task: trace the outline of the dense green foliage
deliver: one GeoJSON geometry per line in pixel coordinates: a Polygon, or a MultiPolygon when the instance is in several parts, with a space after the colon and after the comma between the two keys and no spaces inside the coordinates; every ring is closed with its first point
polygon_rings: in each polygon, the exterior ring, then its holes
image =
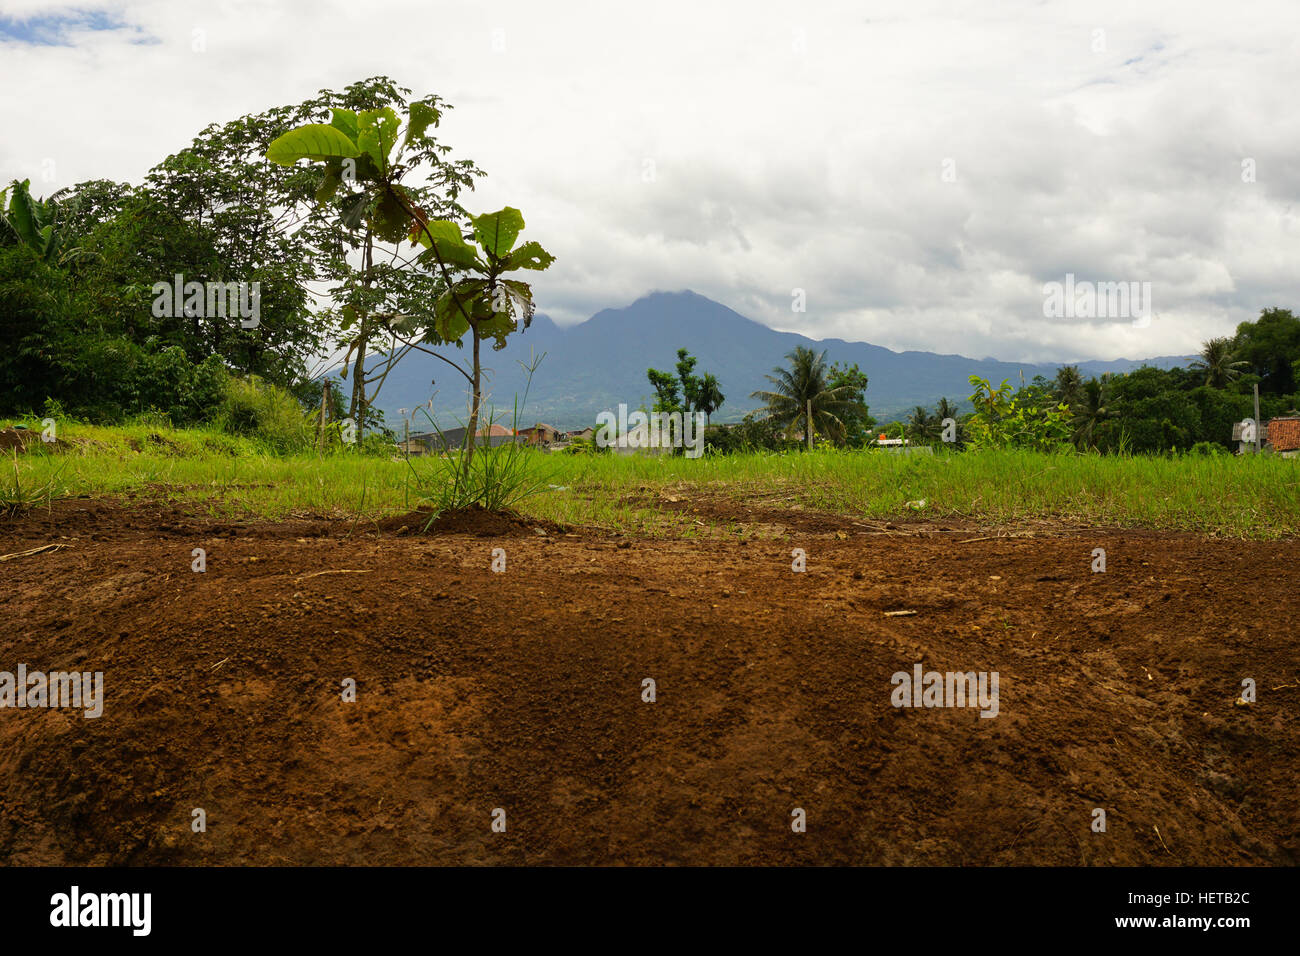
{"type": "Polygon", "coordinates": [[[647,370],[647,377],[656,394],[656,400],[653,410],[657,412],[704,413],[706,417],[706,427],[710,417],[726,401],[716,378],[711,372],[698,376],[693,373],[698,361],[686,348],[679,348],[677,354],[676,375],[652,368],[647,370]]]}
{"type": "Polygon", "coordinates": [[[1039,376],[1013,391],[1005,381],[999,389],[973,378],[976,391],[969,399],[975,409],[961,417],[945,398],[934,413],[917,408],[903,428],[910,439],[931,445],[942,441],[938,423],[949,416],[957,422],[957,443],[1043,449],[1062,444],[1105,452],[1157,454],[1231,449],[1232,426],[1254,416],[1253,387],[1260,385],[1260,421],[1295,413],[1300,404],[1300,319],[1285,309],[1266,309],[1257,321],[1240,323],[1234,336],[1208,340],[1199,358],[1184,368],[1161,369],[1145,366],[1128,373],[1084,380],[1073,365],[1060,368],[1053,382],[1039,376]]]}
{"type": "Polygon", "coordinates": [[[778,424],[787,440],[798,435],[805,440],[821,436],[842,444],[847,440],[851,425],[862,423],[867,412],[863,398],[868,379],[855,367],[851,370],[834,370],[826,364],[826,352],[817,353],[803,346],[798,346],[786,356],[788,367],[778,367],[767,377],[772,386],[770,390],[755,391],[751,397],[763,402],[766,417],[778,424]]]}
{"type": "MultiPolygon", "coordinates": [[[[354,384],[348,412],[363,426],[376,420],[369,406],[395,356],[389,335],[375,364],[372,343],[393,311],[424,312],[431,326],[441,279],[424,270],[400,268],[387,253],[407,236],[402,232],[338,227],[338,214],[360,212],[349,192],[317,169],[269,162],[265,153],[287,130],[340,113],[389,116],[392,104],[405,108],[410,92],[379,76],[306,101],[208,127],[186,148],[157,164],[138,187],[94,179],[39,200],[26,182],[14,182],[0,196],[0,413],[21,414],[39,410],[48,398],[86,420],[114,422],[155,410],[179,425],[217,420],[232,387],[225,379],[256,377],[262,388],[285,389],[318,408],[320,359],[339,340],[352,348],[354,384]],[[206,289],[207,310],[159,294],[179,277],[206,289]],[[242,322],[234,313],[233,287],[240,286],[242,307],[256,299],[256,318],[242,322]],[[232,289],[230,305],[211,310],[216,285],[232,289]],[[321,308],[308,289],[324,283],[332,304],[321,308]]],[[[482,173],[467,161],[453,161],[429,134],[446,106],[432,96],[408,106],[416,121],[405,142],[404,168],[424,176],[407,194],[426,217],[461,215],[456,197],[482,173]]]]}

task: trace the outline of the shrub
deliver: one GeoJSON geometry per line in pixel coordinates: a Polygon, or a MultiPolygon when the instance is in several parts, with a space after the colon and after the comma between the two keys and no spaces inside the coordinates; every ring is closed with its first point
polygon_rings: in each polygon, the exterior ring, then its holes
{"type": "Polygon", "coordinates": [[[311,446],[312,428],[309,418],[293,395],[284,389],[266,383],[256,376],[244,378],[228,378],[223,397],[214,417],[215,424],[225,433],[253,438],[273,452],[285,454],[306,449],[311,446]]]}

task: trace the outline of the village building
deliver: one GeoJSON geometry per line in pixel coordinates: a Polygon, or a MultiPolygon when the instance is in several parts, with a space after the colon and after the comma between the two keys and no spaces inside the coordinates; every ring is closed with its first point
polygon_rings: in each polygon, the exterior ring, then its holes
{"type": "MultiPolygon", "coordinates": [[[[440,432],[434,432],[411,434],[406,441],[396,443],[399,453],[415,456],[432,453],[444,453],[447,449],[456,450],[464,447],[467,428],[461,427],[440,432]]],[[[496,424],[479,428],[478,438],[475,443],[476,447],[498,447],[505,444],[521,443],[524,439],[505,426],[496,424]]]]}
{"type": "MultiPolygon", "coordinates": [[[[1290,415],[1272,419],[1267,423],[1260,426],[1258,438],[1261,451],[1276,454],[1286,458],[1300,457],[1300,416],[1290,415]]],[[[1248,454],[1253,452],[1255,445],[1254,440],[1247,440],[1249,435],[1247,422],[1234,423],[1231,440],[1237,443],[1236,454],[1248,454]]]]}
{"type": "Polygon", "coordinates": [[[1300,452],[1300,416],[1289,416],[1272,419],[1266,426],[1269,448],[1273,452],[1287,458],[1297,457],[1300,452]]]}
{"type": "Polygon", "coordinates": [[[559,429],[544,423],[538,423],[531,427],[520,429],[518,434],[524,438],[529,445],[543,447],[549,446],[563,439],[564,435],[559,429]]]}

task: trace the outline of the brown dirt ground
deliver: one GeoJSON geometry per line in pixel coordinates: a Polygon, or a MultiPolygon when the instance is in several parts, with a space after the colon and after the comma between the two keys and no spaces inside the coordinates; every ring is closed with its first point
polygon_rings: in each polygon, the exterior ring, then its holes
{"type": "Polygon", "coordinates": [[[100,720],[61,710],[0,709],[0,864],[1295,864],[1300,858],[1300,674],[1300,542],[1234,542],[1153,533],[1023,527],[1019,534],[932,524],[876,523],[790,511],[710,513],[785,537],[693,541],[631,539],[485,515],[459,516],[418,535],[419,515],[371,525],[309,520],[250,523],[194,518],[171,506],[72,501],[0,525],[0,555],[56,541],[60,550],[0,562],[0,670],[103,670],[107,700],[100,720]],[[1000,672],[1000,714],[892,708],[890,676],[920,661],[927,669],[1000,672]],[[1244,677],[1256,679],[1258,703],[1234,706],[1244,677]],[[507,572],[488,573],[494,546],[507,550],[507,572]],[[791,547],[807,549],[807,572],[791,572],[791,547]],[[1108,571],[1090,573],[1092,548],[1106,548],[1108,571]],[[208,832],[190,832],[193,807],[206,809],[208,832]],[[207,549],[207,573],[189,570],[194,547],[207,549]],[[1107,809],[1108,832],[1090,832],[1095,807],[1107,809]],[[644,677],[657,681],[657,703],[641,702],[644,677]],[[790,830],[794,807],[806,809],[807,833],[790,830]],[[357,680],[358,702],[341,701],[343,679],[357,680]],[[490,814],[505,808],[507,832],[491,833],[490,814]]]}

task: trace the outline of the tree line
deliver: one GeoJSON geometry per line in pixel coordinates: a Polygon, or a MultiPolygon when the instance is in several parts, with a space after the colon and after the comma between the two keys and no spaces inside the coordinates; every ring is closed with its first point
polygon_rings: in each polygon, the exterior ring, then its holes
{"type": "MultiPolygon", "coordinates": [[[[827,363],[827,354],[799,345],[767,379],[771,387],[750,394],[762,406],[738,424],[709,428],[708,443],[716,451],[775,450],[806,446],[810,429],[815,442],[848,448],[865,447],[878,437],[905,438],[912,444],[931,445],[1026,447],[1049,451],[1065,447],[1109,453],[1213,452],[1231,448],[1232,426],[1254,416],[1254,387],[1260,387],[1260,420],[1297,413],[1300,402],[1300,320],[1289,309],[1265,308],[1257,320],[1240,322],[1233,336],[1211,339],[1187,366],[1162,369],[1146,365],[1130,372],[1084,377],[1076,365],[1061,366],[1052,380],[1040,375],[1015,387],[1005,380],[999,386],[974,376],[964,406],[944,396],[935,406],[917,406],[904,418],[878,425],[866,401],[868,378],[858,367],[827,363]]],[[[657,397],[655,410],[697,410],[704,408],[691,384],[696,360],[680,348],[677,376],[651,368],[646,372],[657,397]]],[[[707,405],[711,414],[722,402],[707,405]]]]}

